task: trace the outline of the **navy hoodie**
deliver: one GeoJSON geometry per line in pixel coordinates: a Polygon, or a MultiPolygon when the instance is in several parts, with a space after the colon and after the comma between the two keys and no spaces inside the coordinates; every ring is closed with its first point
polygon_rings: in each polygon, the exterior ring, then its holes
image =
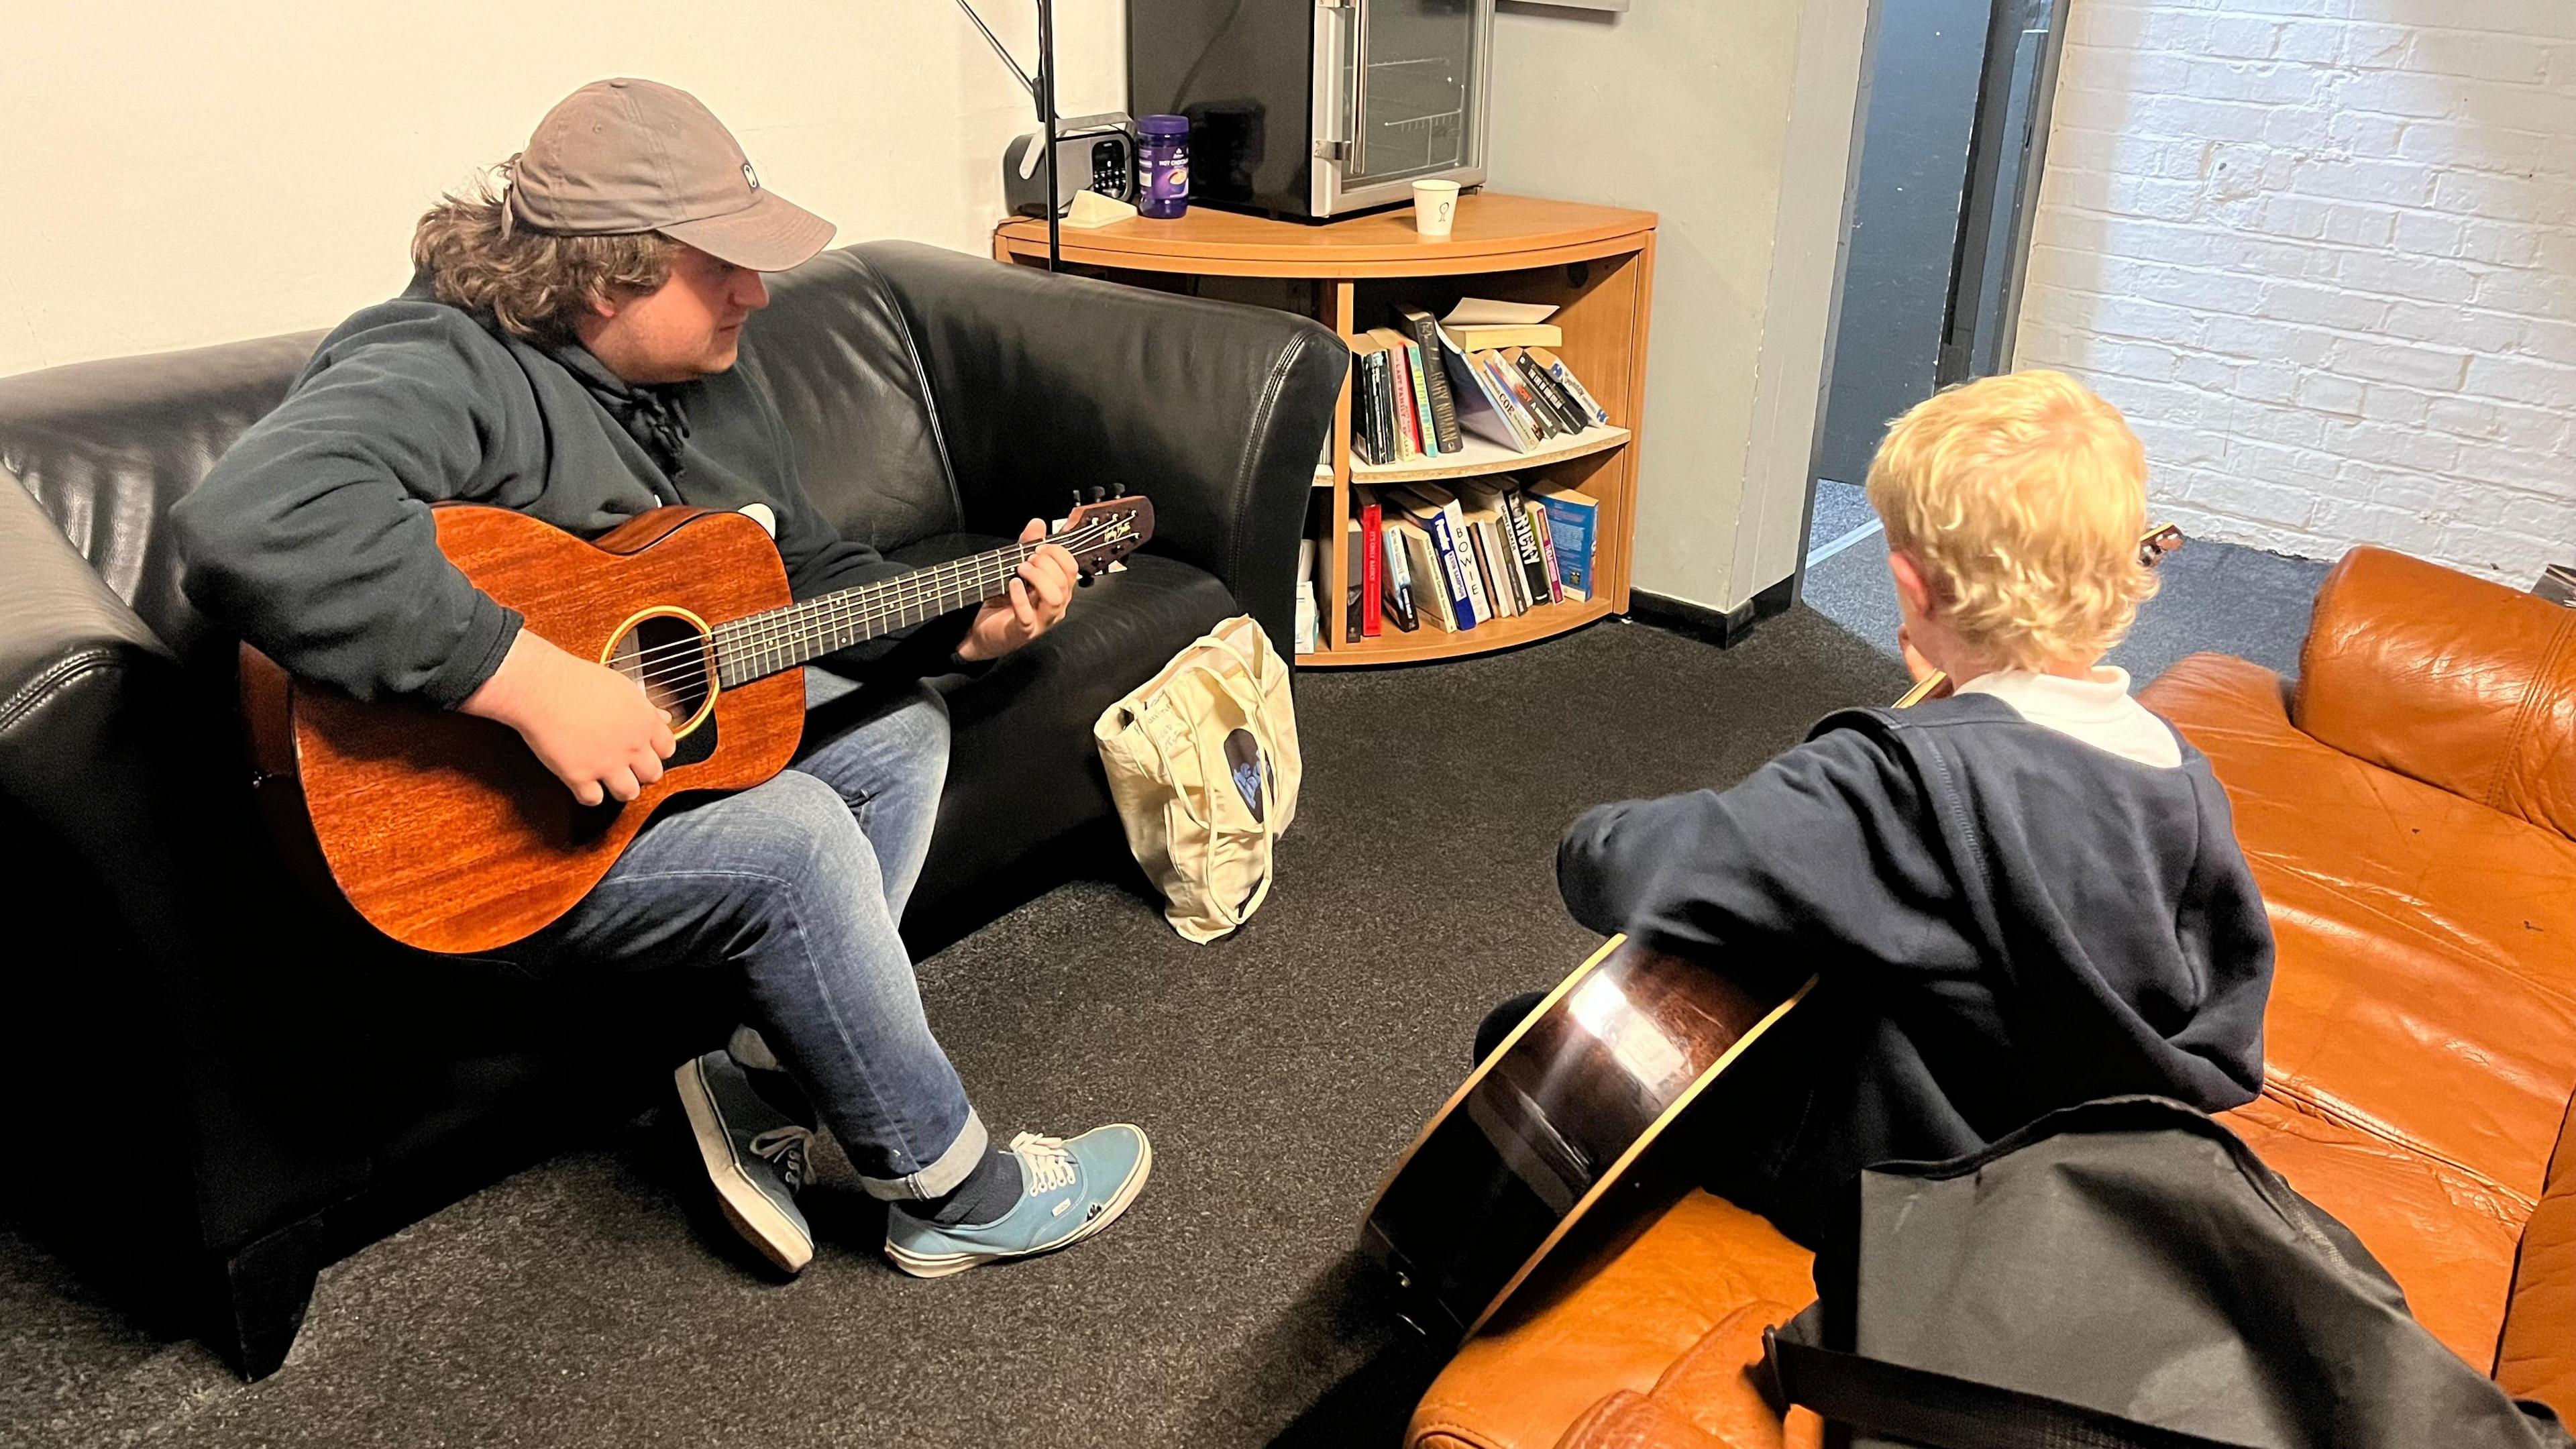
{"type": "Polygon", "coordinates": [[[1863,1166],[1890,1159],[1945,1159],[1976,1150],[2056,1108],[2105,1096],[2154,1092],[2215,1112],[2250,1102],[2262,1082],[2262,1026],[2274,951],[2263,905],[2234,836],[2228,803],[2205,758],[2184,742],[2178,768],[2145,766],[2024,719],[2002,699],[1968,694],[1907,709],[1840,712],[1735,788],[1601,806],[1580,817],[1559,846],[1559,887],[1576,920],[1676,953],[1821,977],[1778,1040],[1756,1043],[1718,1099],[1736,1125],[1711,1165],[1710,1184],[1811,1244],[1863,1166]]]}

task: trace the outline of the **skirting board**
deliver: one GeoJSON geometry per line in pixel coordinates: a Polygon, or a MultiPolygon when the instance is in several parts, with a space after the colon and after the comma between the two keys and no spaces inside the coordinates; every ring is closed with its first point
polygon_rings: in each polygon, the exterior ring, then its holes
{"type": "Polygon", "coordinates": [[[1733,610],[1721,611],[1699,604],[1640,590],[1632,590],[1629,619],[1701,640],[1726,648],[1741,640],[1758,621],[1786,611],[1793,601],[1795,576],[1764,589],[1733,610]]]}

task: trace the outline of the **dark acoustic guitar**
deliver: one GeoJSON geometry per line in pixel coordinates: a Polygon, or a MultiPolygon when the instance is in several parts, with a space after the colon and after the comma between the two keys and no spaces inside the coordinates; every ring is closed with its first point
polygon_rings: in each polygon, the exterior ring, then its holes
{"type": "MultiPolygon", "coordinates": [[[[405,701],[362,702],[336,689],[296,679],[252,648],[242,649],[241,693],[262,805],[295,858],[322,866],[330,886],[376,929],[404,944],[444,954],[489,951],[524,938],[565,913],[603,876],[660,805],[686,792],[749,788],[785,768],[801,740],[805,696],[799,666],[843,648],[998,596],[1040,543],[1014,544],[797,604],[768,531],[747,515],[683,507],[655,509],[590,542],[513,511],[480,505],[442,505],[433,510],[441,550],[468,578],[550,643],[628,674],[673,718],[678,750],[635,801],[582,807],[507,725],[405,701]]],[[[1085,582],[1151,538],[1154,512],[1144,497],[1094,497],[1045,539],[1071,552],[1085,582]]]]}
{"type": "MultiPolygon", "coordinates": [[[[1481,1061],[1391,1168],[1363,1217],[1361,1251],[1392,1271],[1405,1315],[1427,1334],[1456,1343],[1480,1329],[1605,1199],[1646,1194],[1640,1161],[1663,1132],[1737,1060],[1810,994],[1818,978],[1795,972],[1764,975],[1652,950],[1615,935],[1551,992],[1481,1061]]],[[[2151,568],[2183,543],[2179,528],[2161,524],[2140,539],[2139,562],[2151,568]]],[[[1901,709],[1948,691],[1948,680],[1936,671],[1895,702],[1901,709]]]]}

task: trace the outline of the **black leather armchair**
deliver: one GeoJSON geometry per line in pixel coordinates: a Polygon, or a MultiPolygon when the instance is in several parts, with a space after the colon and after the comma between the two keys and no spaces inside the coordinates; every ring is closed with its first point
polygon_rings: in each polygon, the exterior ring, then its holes
{"type": "MultiPolygon", "coordinates": [[[[112,1170],[9,1174],[8,1203],[156,1330],[199,1335],[251,1378],[284,1360],[320,1266],[641,1104],[678,1055],[720,1037],[732,1014],[709,980],[545,984],[395,948],[289,885],[254,816],[232,708],[232,642],[186,605],[163,517],[240,431],[282,397],[318,333],[0,378],[0,590],[0,900],[7,904],[0,1005],[30,1079],[79,1098],[36,1110],[123,1122],[112,1170]]],[[[1222,616],[1249,610],[1287,651],[1294,552],[1347,356],[1324,328],[1285,315],[1031,273],[926,247],[880,242],[833,252],[774,280],[774,303],[747,328],[744,360],[777,394],[810,492],[840,527],[910,561],[956,557],[1062,509],[1072,490],[1120,482],[1156,502],[1157,539],[1123,571],[1098,581],[1050,636],[981,672],[940,678],[957,729],[950,790],[906,930],[918,949],[939,945],[1067,874],[1126,865],[1088,733],[1098,712],[1222,616]]]]}

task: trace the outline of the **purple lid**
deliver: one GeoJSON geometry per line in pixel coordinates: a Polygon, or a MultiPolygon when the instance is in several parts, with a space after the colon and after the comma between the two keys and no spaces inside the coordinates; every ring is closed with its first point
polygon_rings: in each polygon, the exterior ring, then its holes
{"type": "Polygon", "coordinates": [[[1139,123],[1141,135],[1150,136],[1175,136],[1186,137],[1190,130],[1190,122],[1186,116],[1168,114],[1153,114],[1142,117],[1139,123]]]}

